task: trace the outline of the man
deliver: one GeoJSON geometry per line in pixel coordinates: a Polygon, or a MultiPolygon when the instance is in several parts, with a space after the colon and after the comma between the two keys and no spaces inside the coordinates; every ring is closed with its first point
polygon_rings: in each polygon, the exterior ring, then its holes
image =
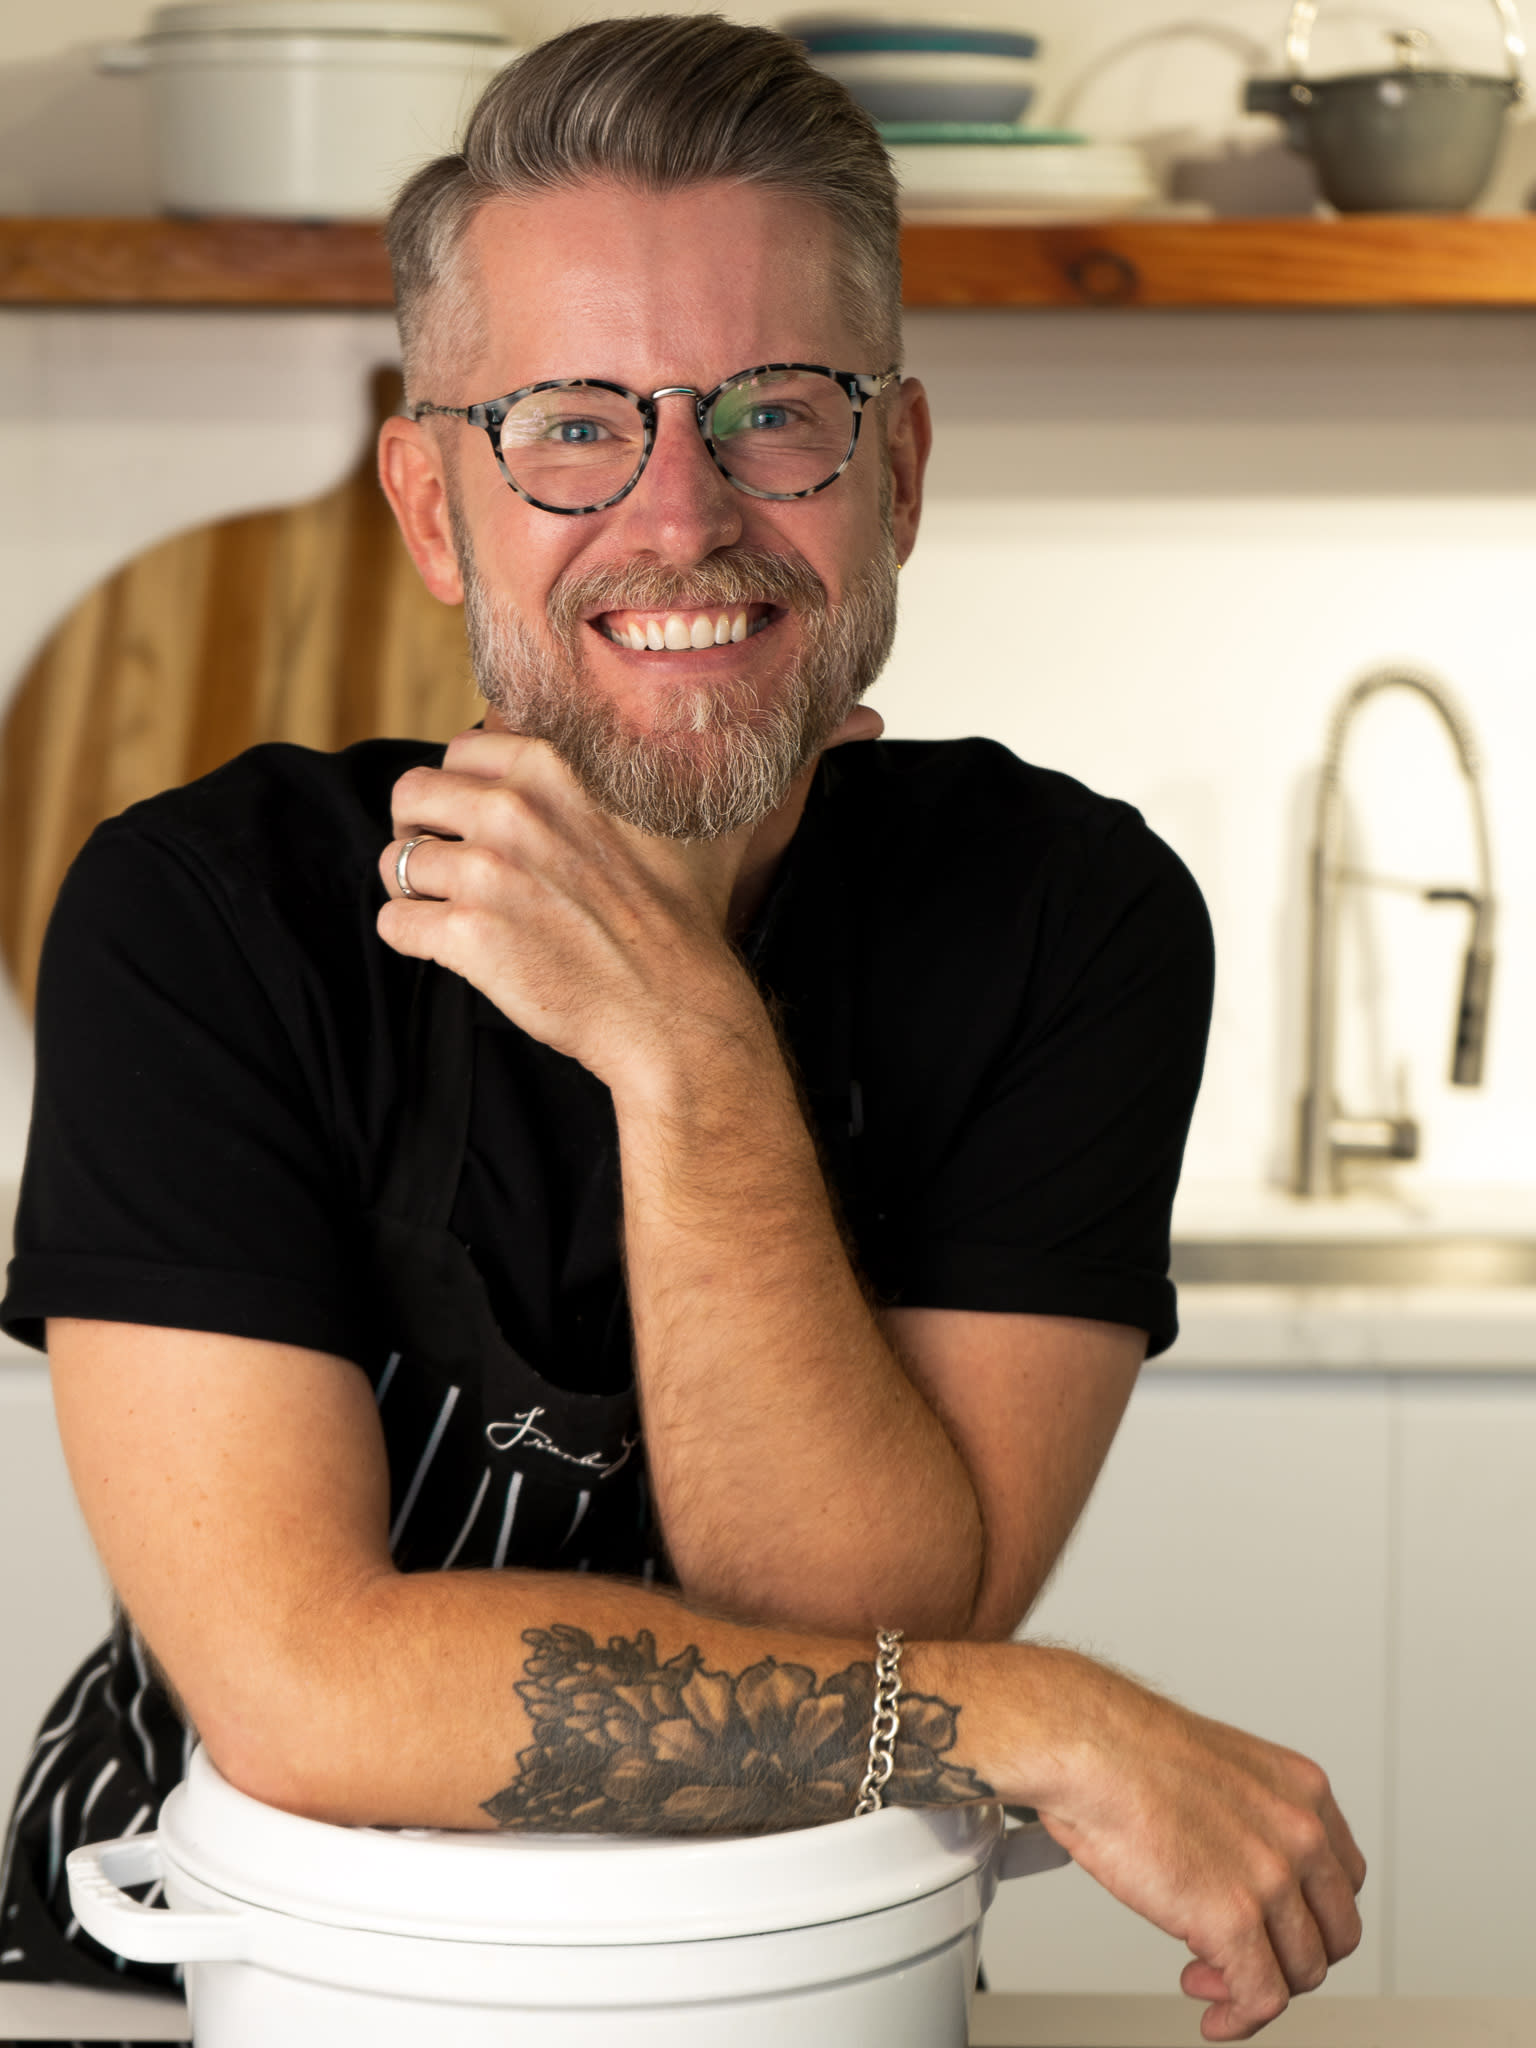
{"type": "Polygon", "coordinates": [[[887,1798],[1023,1802],[1114,1893],[1186,1941],[1209,2039],[1249,2034],[1356,1944],[1362,1861],[1315,1765],[1183,1711],[1071,1652],[1010,1642],[1078,1515],[1148,1347],[1172,1339],[1166,1227],[1210,1001],[1208,934],[1193,884],[1134,814],[982,743],[887,747],[860,701],[890,647],[896,570],[914,545],[930,428],[920,386],[900,377],[894,185],[870,124],[782,38],[704,17],[584,27],[535,51],[487,92],[465,146],[409,184],[391,220],[409,403],[381,436],[382,481],[428,588],[464,608],[488,718],[446,750],[382,741],[333,758],[267,748],[102,828],[60,896],[39,1005],[40,1088],[6,1319],[33,1339],[46,1320],[61,1430],[88,1522],[131,1621],[65,1694],[20,1792],[10,1854],[11,1969],[87,1975],[110,1961],[74,1938],[58,1871],[68,1843],[144,1825],[196,1733],[236,1785],[277,1805],[342,1823],[673,1831],[801,1826],[849,1815],[862,1786],[880,1662],[904,1687],[887,1798]]]}

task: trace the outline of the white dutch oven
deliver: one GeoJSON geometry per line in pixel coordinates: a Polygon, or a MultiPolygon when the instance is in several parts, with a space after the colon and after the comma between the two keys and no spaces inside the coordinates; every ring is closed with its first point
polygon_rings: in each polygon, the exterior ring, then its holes
{"type": "Polygon", "coordinates": [[[194,0],[155,9],[145,37],[101,53],[103,69],[147,76],[160,203],[171,212],[310,219],[365,218],[382,215],[405,177],[424,160],[454,149],[468,113],[490,76],[516,54],[492,8],[459,0],[194,0]]]}
{"type": "Polygon", "coordinates": [[[79,1849],[67,1859],[71,1902],[83,1928],[131,1960],[183,1962],[197,2048],[336,2048],[353,2041],[374,2048],[613,2048],[787,2048],[964,2048],[982,1916],[1000,1879],[1053,1868],[1069,1860],[1038,1825],[1004,1833],[1000,1806],[891,1810],[814,1829],[752,1839],[664,1840],[348,1829],[297,1818],[257,1803],[229,1786],[199,1749],[185,1783],[166,1798],[157,1833],[79,1849]],[[120,1888],[161,1880],[168,1906],[142,1906],[120,1888]]]}

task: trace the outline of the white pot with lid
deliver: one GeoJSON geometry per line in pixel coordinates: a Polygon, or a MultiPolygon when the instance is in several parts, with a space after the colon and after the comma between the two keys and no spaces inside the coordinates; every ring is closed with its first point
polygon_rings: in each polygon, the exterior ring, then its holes
{"type": "Polygon", "coordinates": [[[236,1792],[198,1749],[185,1782],[167,1797],[156,1833],[78,1849],[67,1860],[72,1906],[85,1930],[131,1960],[183,1962],[197,2048],[328,2048],[353,2040],[377,2048],[503,2048],[510,2039],[531,2048],[717,2048],[722,2038],[740,2048],[964,2048],[982,1916],[1000,1880],[1056,1867],[1069,1860],[1038,1824],[1005,1832],[999,1805],[896,1809],[812,1829],[755,1838],[655,1839],[339,1828],[282,1813],[236,1792]],[[162,1881],[167,1907],[142,1906],[121,1887],[162,1881]]]}
{"type": "Polygon", "coordinates": [[[143,73],[149,93],[159,199],[169,212],[315,220],[380,217],[405,178],[421,163],[455,148],[468,114],[492,74],[517,54],[493,9],[470,0],[187,0],[155,9],[142,39],[101,52],[105,71],[143,73]]]}

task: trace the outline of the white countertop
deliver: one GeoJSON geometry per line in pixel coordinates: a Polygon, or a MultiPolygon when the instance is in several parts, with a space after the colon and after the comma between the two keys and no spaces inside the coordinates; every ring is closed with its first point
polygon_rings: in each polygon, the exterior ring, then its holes
{"type": "MultiPolygon", "coordinates": [[[[1536,2000],[1330,1997],[1326,1994],[1300,1999],[1256,2039],[1275,2048],[1536,2048],[1536,2000]]],[[[971,2033],[972,2048],[1202,2048],[1198,2019],[1204,2008],[1179,1996],[1017,1996],[994,1994],[977,1997],[971,2033]]]]}
{"type": "MultiPolygon", "coordinates": [[[[1150,1369],[1232,1371],[1536,1373],[1536,1288],[1215,1286],[1184,1283],[1179,1287],[1180,1338],[1150,1369]]],[[[1180,1188],[1172,1223],[1175,1241],[1369,1240],[1449,1235],[1536,1238],[1536,1187],[1434,1187],[1404,1176],[1389,1194],[1362,1194],[1335,1201],[1305,1201],[1278,1189],[1219,1183],[1188,1182],[1180,1188]]]]}
{"type": "MultiPolygon", "coordinates": [[[[1302,1999],[1258,2038],[1276,2048],[1536,2048],[1536,2000],[1323,1997],[1302,1999]]],[[[1199,2006],[1180,1997],[1105,1997],[981,1994],[974,2003],[971,2048],[1200,2048],[1199,2006]]],[[[0,2043],[49,2040],[180,2041],[190,2039],[184,2006],[168,1999],[78,1991],[59,1986],[0,1986],[0,2043]]]]}
{"type": "Polygon", "coordinates": [[[1180,1335],[1173,1346],[1150,1363],[1148,1371],[1259,1372],[1277,1371],[1536,1374],[1536,1288],[1439,1288],[1218,1286],[1183,1283],[1178,1290],[1180,1335]]]}

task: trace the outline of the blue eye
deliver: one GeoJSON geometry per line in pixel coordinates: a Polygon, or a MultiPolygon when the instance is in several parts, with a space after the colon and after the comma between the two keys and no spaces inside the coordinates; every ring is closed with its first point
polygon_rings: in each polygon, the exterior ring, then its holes
{"type": "Polygon", "coordinates": [[[554,436],[562,445],[573,446],[588,445],[595,442],[601,437],[603,430],[597,422],[585,419],[558,421],[554,430],[554,436]]]}
{"type": "Polygon", "coordinates": [[[787,424],[790,416],[788,408],[781,406],[772,406],[764,404],[753,407],[743,424],[755,429],[780,428],[787,424]]]}

